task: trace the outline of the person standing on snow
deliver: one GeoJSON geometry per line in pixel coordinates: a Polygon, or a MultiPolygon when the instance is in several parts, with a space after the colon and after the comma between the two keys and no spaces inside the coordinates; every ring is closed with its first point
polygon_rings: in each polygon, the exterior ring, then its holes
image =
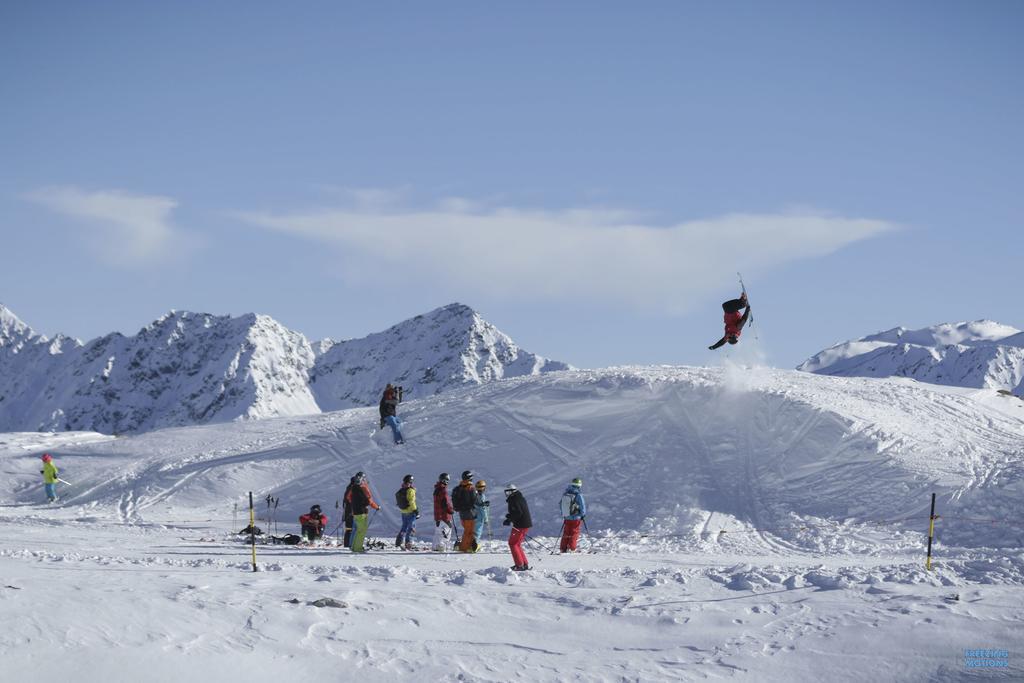
{"type": "Polygon", "coordinates": [[[58,480],[59,470],[54,464],[52,456],[47,453],[40,456],[43,463],[43,469],[39,471],[43,476],[45,492],[49,503],[56,502],[57,498],[56,489],[56,484],[58,480]]]}
{"type": "Polygon", "coordinates": [[[560,544],[560,552],[576,551],[581,524],[586,514],[586,506],[584,498],[581,492],[582,480],[576,477],[566,489],[560,501],[560,510],[563,517],[563,531],[560,544]]]}
{"type": "Polygon", "coordinates": [[[451,540],[454,528],[452,523],[453,507],[447,488],[450,481],[449,473],[442,473],[439,477],[433,492],[433,503],[435,526],[433,545],[433,551],[446,552],[451,549],[451,540]]]}
{"type": "Polygon", "coordinates": [[[508,511],[503,522],[505,526],[512,526],[508,542],[515,565],[511,568],[515,571],[524,571],[530,569],[525,553],[522,548],[522,543],[526,537],[527,533],[532,526],[532,521],[527,503],[524,497],[514,484],[508,483],[504,490],[508,507],[508,511]]]}
{"type": "Polygon", "coordinates": [[[474,529],[475,525],[476,503],[476,493],[472,479],[474,474],[468,470],[463,472],[461,482],[452,490],[452,501],[455,511],[459,513],[460,518],[463,529],[463,535],[459,547],[460,552],[473,552],[476,548],[474,529]]]}
{"type": "Polygon", "coordinates": [[[362,553],[367,551],[363,546],[368,526],[368,508],[379,510],[379,506],[373,499],[366,477],[363,472],[359,472],[355,475],[356,485],[352,490],[352,509],[355,526],[351,547],[352,552],[362,553]]]}
{"type": "Polygon", "coordinates": [[[300,516],[299,520],[301,527],[301,533],[309,542],[322,538],[323,531],[327,524],[328,518],[322,514],[320,505],[313,505],[308,513],[300,516]]]}
{"type": "Polygon", "coordinates": [[[474,523],[475,537],[475,543],[477,547],[483,541],[484,527],[490,528],[489,515],[490,502],[486,496],[486,490],[487,486],[485,481],[481,479],[475,483],[476,494],[474,523]]]}
{"type": "Polygon", "coordinates": [[[401,421],[397,416],[397,405],[399,402],[399,395],[397,390],[392,384],[388,383],[383,393],[380,405],[380,412],[383,424],[387,424],[391,428],[395,445],[404,443],[404,437],[401,430],[401,421]]]}
{"type": "Polygon", "coordinates": [[[402,517],[402,526],[396,538],[396,547],[403,548],[403,537],[405,550],[413,550],[412,541],[415,535],[414,523],[420,516],[416,500],[416,491],[413,485],[414,477],[410,474],[404,475],[402,486],[396,493],[396,502],[399,506],[402,517]]]}
{"type": "Polygon", "coordinates": [[[355,476],[352,476],[343,496],[343,518],[344,528],[343,547],[350,548],[354,529],[354,519],[352,509],[352,491],[358,485],[355,476]]]}
{"type": "Polygon", "coordinates": [[[746,293],[742,292],[740,298],[727,301],[722,304],[724,313],[725,335],[708,349],[713,351],[726,343],[737,344],[742,330],[748,320],[751,312],[746,293]],[[741,316],[739,311],[745,308],[747,309],[741,316]]]}

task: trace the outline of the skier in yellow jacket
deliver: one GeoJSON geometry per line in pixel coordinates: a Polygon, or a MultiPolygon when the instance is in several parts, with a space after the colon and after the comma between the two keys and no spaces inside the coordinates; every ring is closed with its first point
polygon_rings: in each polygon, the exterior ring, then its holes
{"type": "Polygon", "coordinates": [[[396,546],[408,550],[414,549],[413,540],[415,536],[415,522],[420,516],[416,499],[416,492],[413,475],[409,474],[404,476],[401,488],[396,493],[396,502],[401,513],[402,526],[396,538],[396,546]]]}
{"type": "Polygon", "coordinates": [[[57,500],[56,489],[56,483],[58,480],[59,469],[54,465],[52,456],[47,453],[42,456],[43,468],[40,472],[43,476],[44,482],[44,488],[49,502],[54,502],[57,500]]]}

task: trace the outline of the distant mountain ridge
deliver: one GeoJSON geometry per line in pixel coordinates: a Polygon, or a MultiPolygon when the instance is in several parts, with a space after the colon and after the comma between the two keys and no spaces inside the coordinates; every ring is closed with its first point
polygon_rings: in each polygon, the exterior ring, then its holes
{"type": "Polygon", "coordinates": [[[568,369],[572,366],[526,352],[470,308],[456,302],[362,339],[311,343],[301,334],[288,329],[269,316],[250,314],[235,317],[176,311],[167,313],[130,338],[115,332],[86,343],[61,335],[50,339],[37,333],[0,304],[0,431],[90,430],[105,433],[143,432],[158,428],[312,413],[375,404],[385,383],[392,381],[407,385],[410,399],[435,394],[456,387],[510,377],[568,369]]]}
{"type": "Polygon", "coordinates": [[[1018,329],[989,320],[979,320],[970,322],[950,323],[914,330],[899,327],[836,345],[813,356],[796,368],[799,370],[826,375],[874,377],[902,376],[940,385],[1002,389],[1024,398],[1024,334],[1018,329]]]}

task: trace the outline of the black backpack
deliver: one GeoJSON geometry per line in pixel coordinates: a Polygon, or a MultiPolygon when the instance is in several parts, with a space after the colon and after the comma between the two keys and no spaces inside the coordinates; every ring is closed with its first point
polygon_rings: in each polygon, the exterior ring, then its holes
{"type": "Polygon", "coordinates": [[[406,486],[396,491],[395,494],[396,503],[399,508],[404,508],[408,506],[407,490],[406,486]]]}
{"type": "Polygon", "coordinates": [[[452,500],[453,508],[457,511],[461,511],[466,509],[470,506],[467,503],[466,497],[468,492],[467,489],[460,485],[454,488],[452,494],[452,500]]]}

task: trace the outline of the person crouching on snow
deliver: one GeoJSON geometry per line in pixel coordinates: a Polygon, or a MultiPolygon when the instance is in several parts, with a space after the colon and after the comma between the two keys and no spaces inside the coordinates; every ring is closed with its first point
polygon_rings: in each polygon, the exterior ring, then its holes
{"type": "Polygon", "coordinates": [[[302,514],[299,518],[302,536],[307,540],[311,542],[321,538],[324,530],[328,522],[328,518],[322,514],[320,505],[312,505],[308,514],[302,514]]]}

